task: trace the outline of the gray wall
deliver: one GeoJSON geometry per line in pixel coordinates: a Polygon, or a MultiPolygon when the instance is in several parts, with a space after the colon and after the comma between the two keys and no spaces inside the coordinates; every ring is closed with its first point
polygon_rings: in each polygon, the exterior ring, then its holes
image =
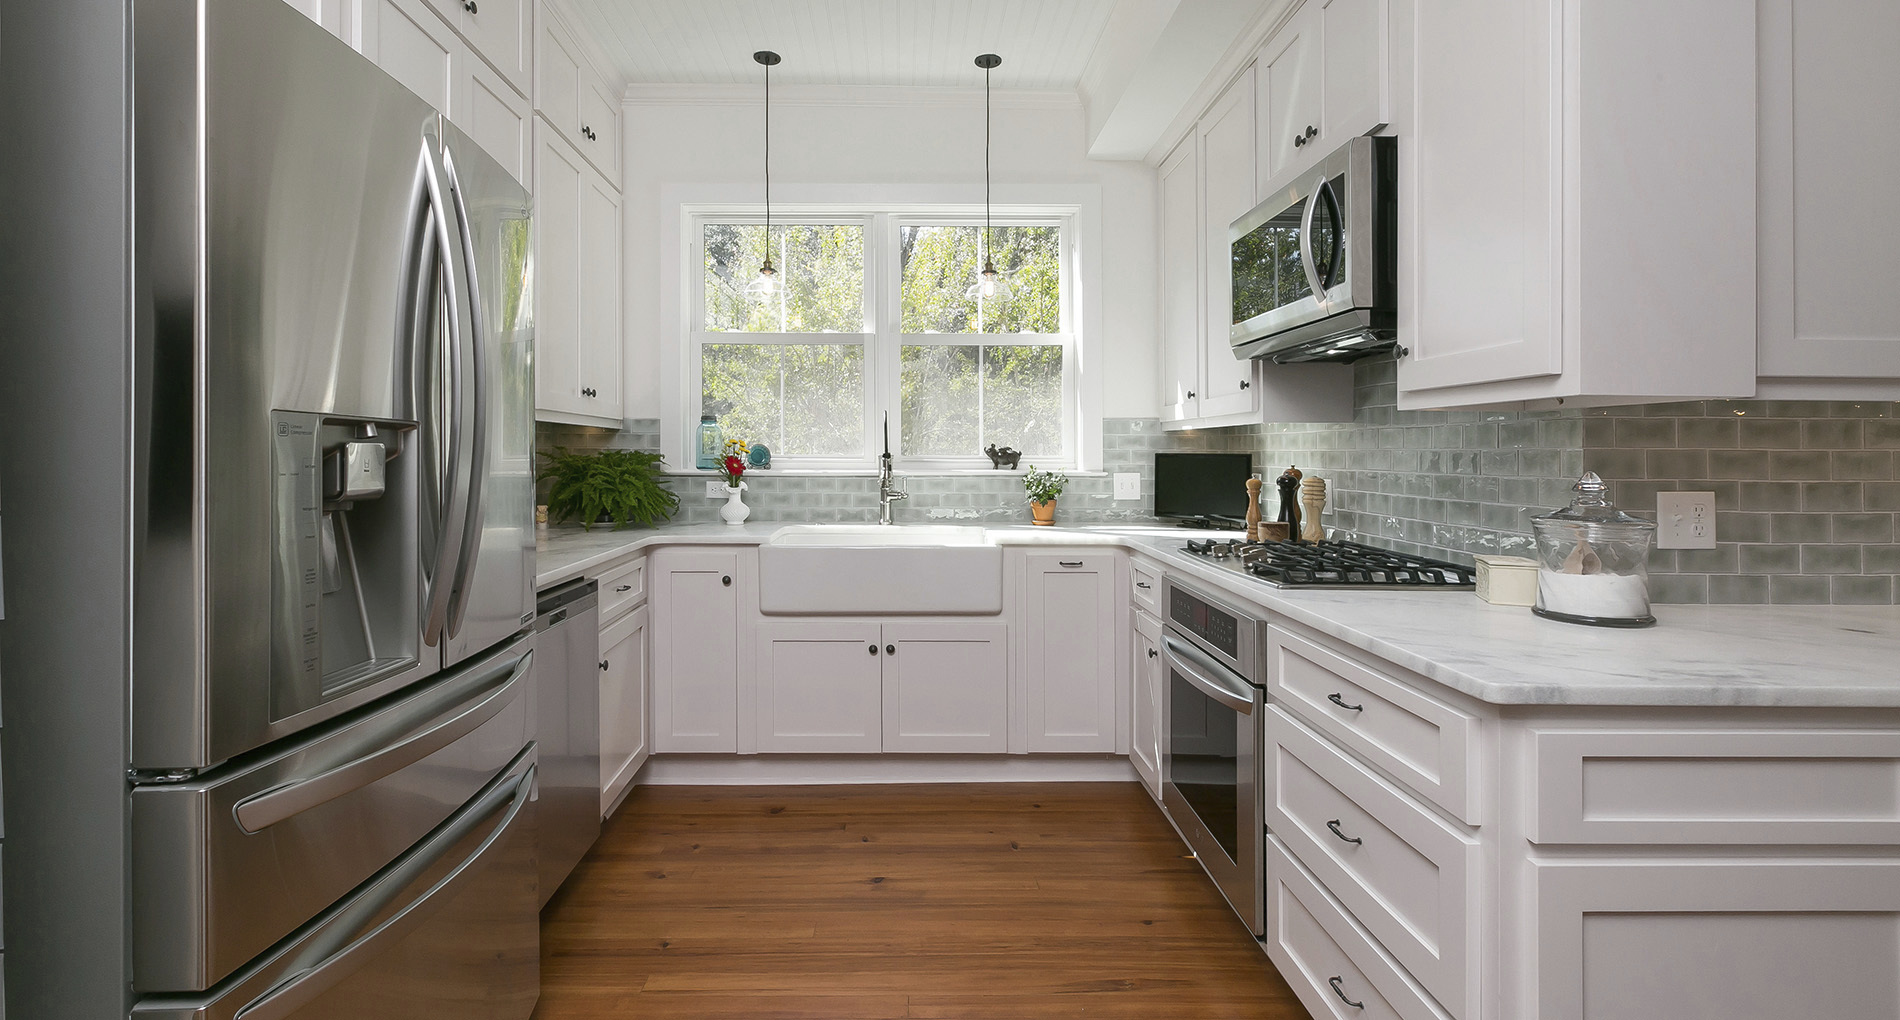
{"type": "MultiPolygon", "coordinates": [[[[1153,453],[1164,451],[1248,452],[1269,479],[1291,464],[1329,481],[1328,526],[1352,539],[1465,561],[1477,553],[1527,554],[1532,547],[1531,516],[1568,503],[1575,479],[1587,468],[1604,476],[1618,505],[1653,519],[1657,491],[1677,489],[1715,491],[1719,547],[1710,551],[1657,550],[1651,562],[1659,602],[1893,604],[1900,595],[1899,475],[1900,419],[1892,402],[1715,401],[1551,412],[1397,411],[1396,365],[1389,357],[1355,364],[1355,419],[1345,424],[1278,424],[1164,433],[1155,419],[1110,419],[1104,423],[1107,473],[1138,470],[1144,479],[1141,502],[1114,502],[1109,476],[1077,477],[1059,503],[1061,519],[1079,523],[1146,520],[1152,512],[1153,453]]],[[[844,522],[876,519],[876,480],[871,475],[778,476],[756,474],[746,497],[757,520],[844,522]]],[[[913,498],[897,506],[899,521],[1021,520],[1028,514],[1016,476],[901,475],[913,498]]],[[[642,418],[620,433],[542,424],[540,446],[658,448],[658,421],[642,418]]],[[[682,521],[716,521],[719,502],[704,498],[704,475],[684,475],[670,482],[683,495],[682,521]]]]}

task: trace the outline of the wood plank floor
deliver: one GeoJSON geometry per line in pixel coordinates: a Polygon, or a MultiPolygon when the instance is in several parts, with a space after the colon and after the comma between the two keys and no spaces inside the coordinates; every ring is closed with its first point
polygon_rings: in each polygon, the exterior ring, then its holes
{"type": "Polygon", "coordinates": [[[542,996],[534,1020],[770,1018],[990,1018],[1095,1017],[1149,1020],[1308,1020],[1304,1010],[1144,792],[1134,783],[731,788],[657,787],[637,789],[542,916],[542,996]]]}

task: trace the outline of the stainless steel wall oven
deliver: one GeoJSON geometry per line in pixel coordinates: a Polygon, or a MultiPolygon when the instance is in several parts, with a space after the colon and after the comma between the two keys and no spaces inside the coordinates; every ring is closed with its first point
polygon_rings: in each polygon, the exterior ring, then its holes
{"type": "Polygon", "coordinates": [[[1262,899],[1261,854],[1264,826],[1261,802],[1264,734],[1265,620],[1169,577],[1165,589],[1168,618],[1163,638],[1166,679],[1163,805],[1177,829],[1234,909],[1257,937],[1265,933],[1262,899]]]}

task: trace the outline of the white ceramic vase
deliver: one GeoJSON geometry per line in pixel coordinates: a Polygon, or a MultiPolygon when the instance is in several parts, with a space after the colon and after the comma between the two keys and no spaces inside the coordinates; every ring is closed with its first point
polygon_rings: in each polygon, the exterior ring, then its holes
{"type": "Polygon", "coordinates": [[[727,495],[727,502],[721,507],[719,512],[721,517],[727,525],[734,526],[742,525],[749,516],[750,508],[742,502],[741,492],[748,486],[742,481],[736,486],[728,485],[724,488],[727,495]]]}

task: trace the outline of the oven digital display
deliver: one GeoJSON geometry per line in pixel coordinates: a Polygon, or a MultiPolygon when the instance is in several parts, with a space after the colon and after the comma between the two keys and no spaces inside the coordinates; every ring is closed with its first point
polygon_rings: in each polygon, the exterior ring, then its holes
{"type": "Polygon", "coordinates": [[[1210,605],[1206,602],[1179,588],[1170,588],[1170,617],[1174,622],[1203,639],[1231,658],[1238,658],[1238,621],[1234,616],[1210,605]]]}

